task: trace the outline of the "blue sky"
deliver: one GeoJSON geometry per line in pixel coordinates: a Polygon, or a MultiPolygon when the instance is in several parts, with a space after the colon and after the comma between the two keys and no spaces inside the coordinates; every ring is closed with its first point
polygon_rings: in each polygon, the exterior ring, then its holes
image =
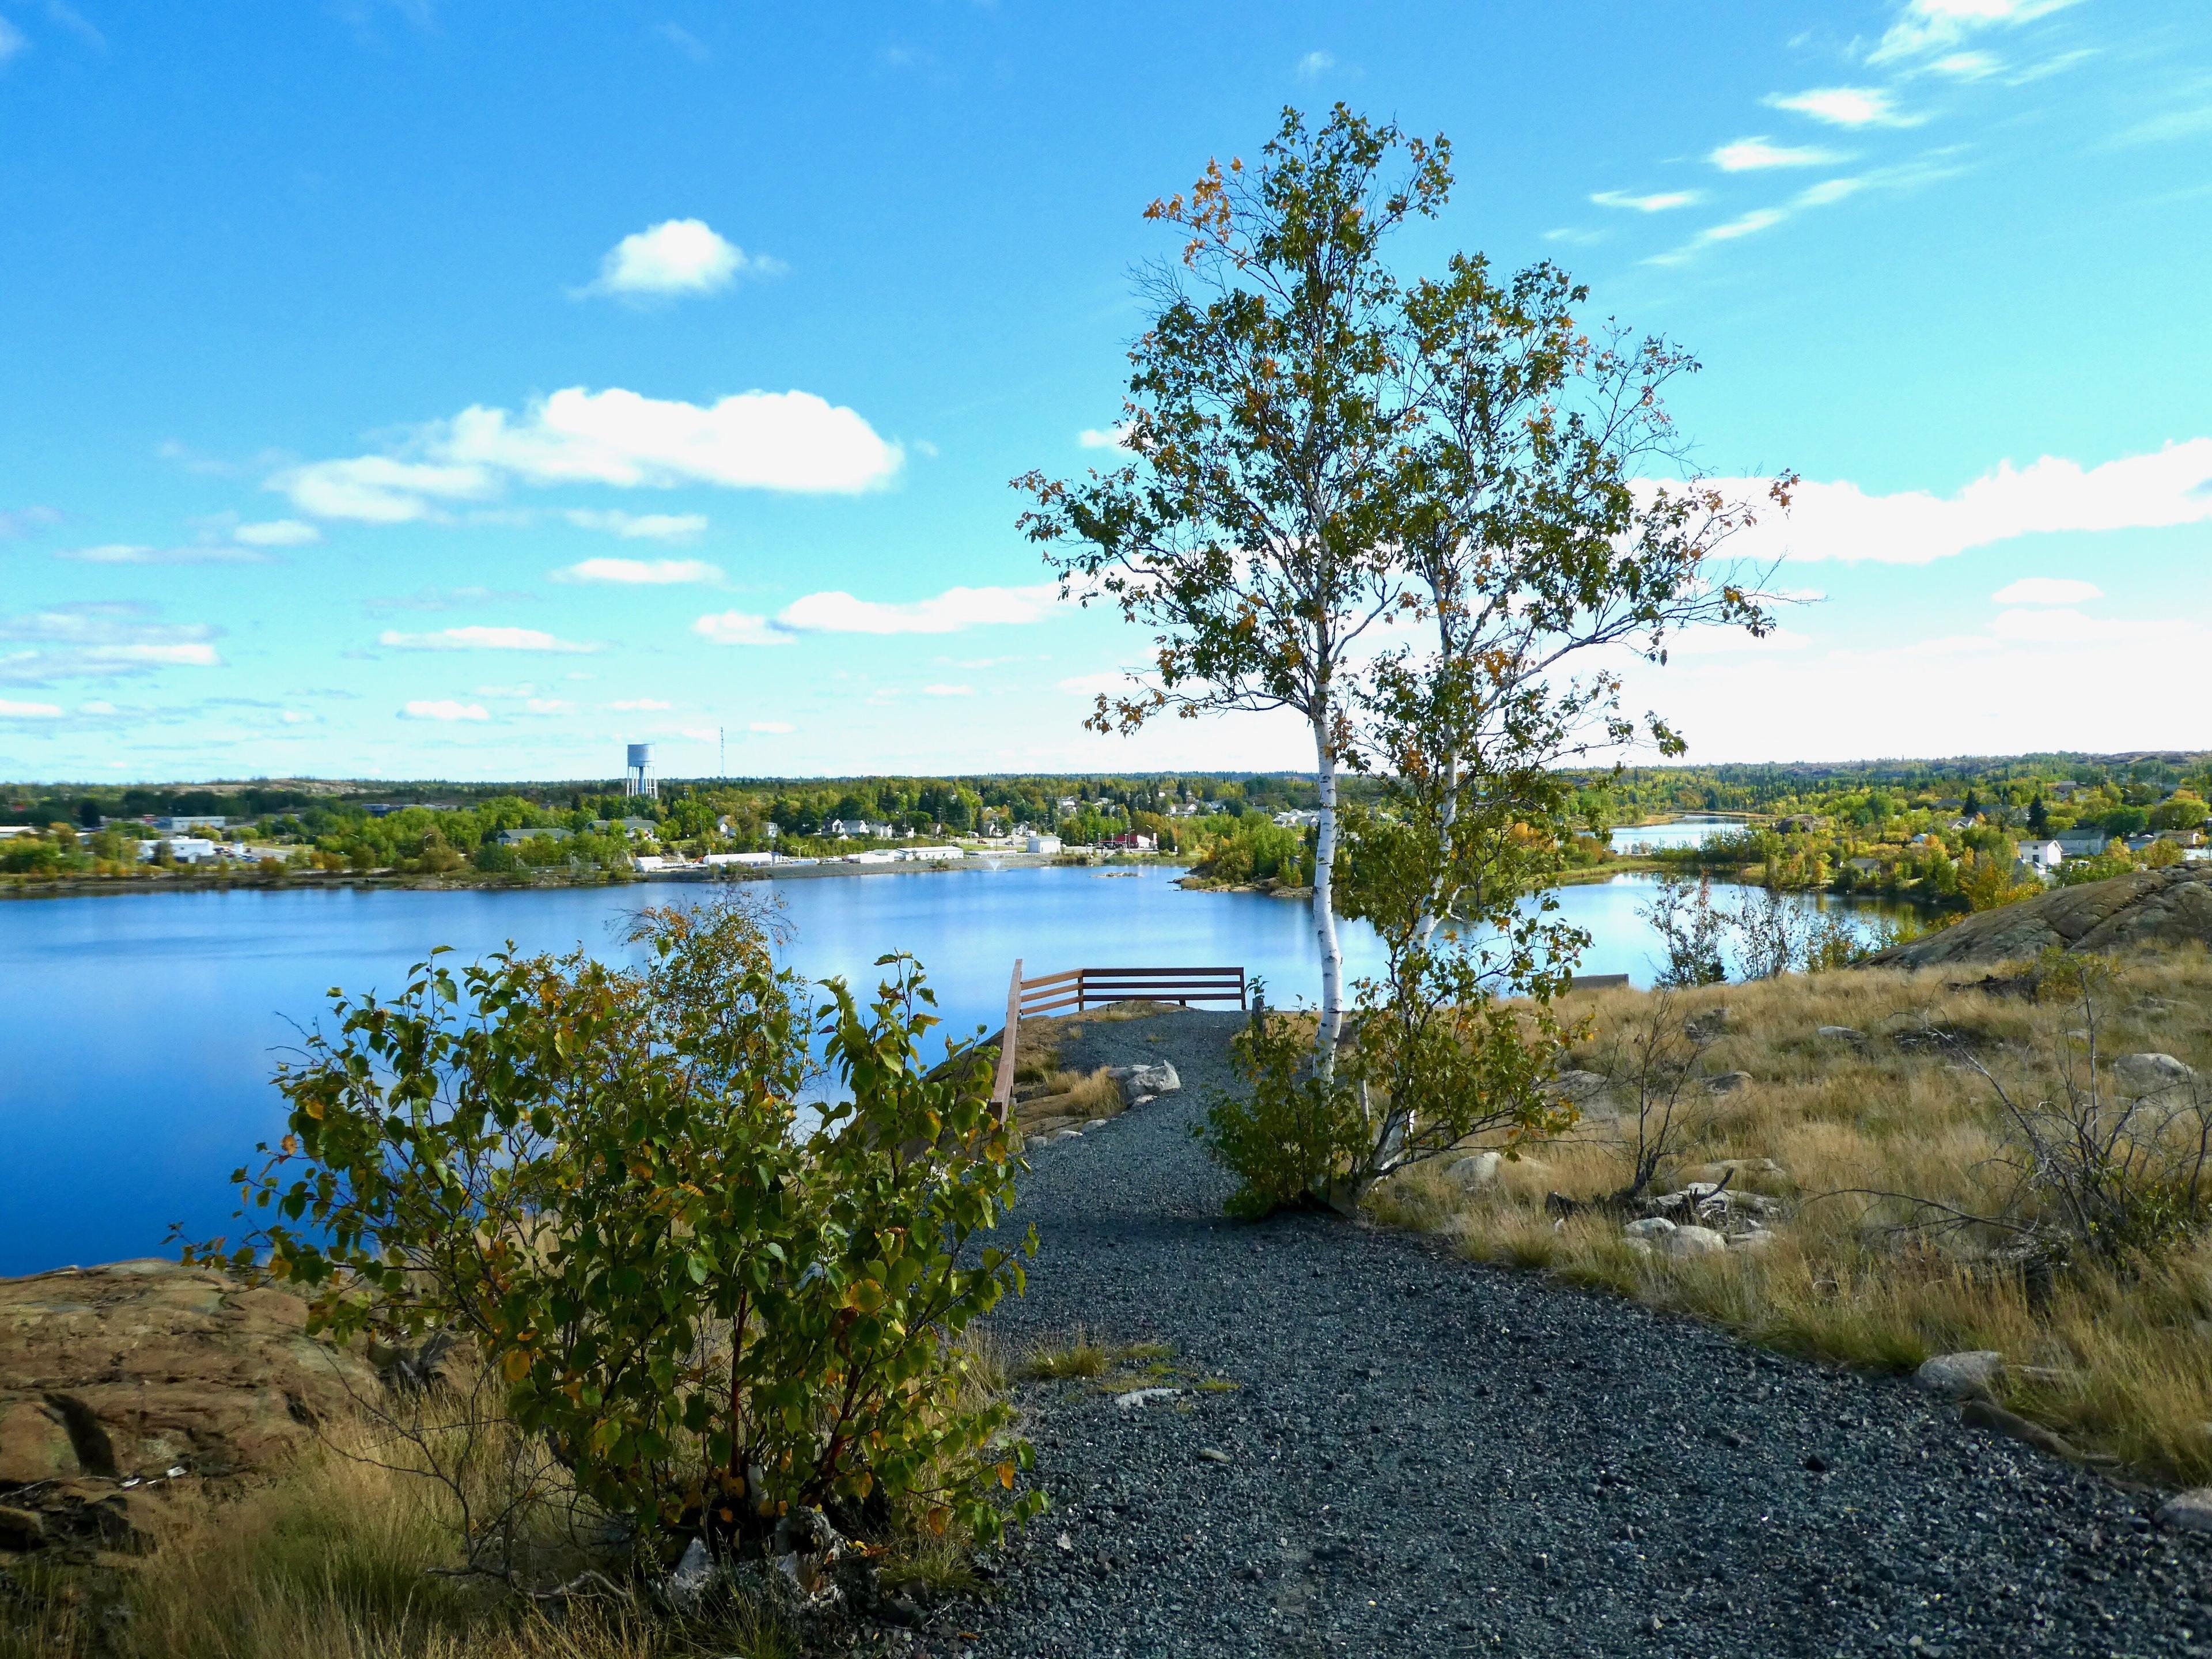
{"type": "Polygon", "coordinates": [[[1459,184],[1448,215],[1401,242],[1409,269],[1477,247],[1506,267],[1553,258],[1593,285],[1593,308],[1683,342],[1706,364],[1674,404],[1705,471],[1726,477],[1794,468],[1809,483],[1791,520],[1761,532],[1797,603],[1771,643],[1698,642],[1632,688],[1715,760],[2207,745],[2201,667],[2212,648],[2212,15],[2199,0],[1867,0],[1867,3],[1241,5],[483,3],[0,4],[0,777],[114,779],[303,775],[483,778],[614,775],[624,740],[658,740],[667,775],[740,774],[1298,765],[1298,733],[1261,717],[1178,723],[1130,741],[1079,730],[1090,690],[1144,653],[1121,623],[1052,604],[1008,478],[1091,465],[1119,409],[1134,265],[1174,247],[1139,212],[1216,156],[1256,153],[1285,105],[1352,104],[1455,141],[1459,184]]]}

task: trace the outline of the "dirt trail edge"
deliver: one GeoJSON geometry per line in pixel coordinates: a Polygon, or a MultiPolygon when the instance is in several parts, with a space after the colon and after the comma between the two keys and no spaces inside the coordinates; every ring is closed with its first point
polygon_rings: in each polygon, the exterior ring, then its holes
{"type": "Polygon", "coordinates": [[[1070,1067],[1172,1060],[1184,1088],[1075,1139],[1037,1148],[1013,1228],[1036,1224],[1042,1244],[1025,1295],[993,1316],[1011,1345],[1081,1327],[1109,1340],[1172,1343],[1175,1394],[1123,1405],[1093,1381],[1022,1385],[1052,1510],[1005,1554],[997,1598],[963,1614],[975,1655],[1042,1659],[1217,1655],[2212,1655],[2212,1540],[2154,1527],[2155,1501],[1978,1430],[1904,1382],[1839,1372],[1759,1351],[1695,1323],[1458,1260],[1431,1241],[1311,1216],[1240,1225],[1219,1213],[1227,1184],[1190,1135],[1213,1091],[1231,1085],[1226,1042],[1243,1015],[1181,1012],[1092,1027],[1062,1054],[1070,1067]]]}

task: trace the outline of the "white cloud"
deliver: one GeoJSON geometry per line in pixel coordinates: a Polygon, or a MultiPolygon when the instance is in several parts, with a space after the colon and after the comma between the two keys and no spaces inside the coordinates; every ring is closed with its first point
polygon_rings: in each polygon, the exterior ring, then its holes
{"type": "Polygon", "coordinates": [[[801,598],[777,615],[776,627],[793,631],[872,635],[947,634],[981,625],[1030,623],[1052,614],[1058,595],[1057,585],[1048,583],[1024,586],[955,587],[933,598],[908,603],[866,602],[841,590],[819,592],[801,598]]]}
{"type": "Polygon", "coordinates": [[[314,723],[318,717],[311,712],[287,709],[280,713],[280,720],[285,725],[301,725],[314,723]]]}
{"type": "MultiPolygon", "coordinates": [[[[541,487],[592,483],[623,489],[700,484],[804,493],[858,493],[887,485],[904,464],[902,447],[880,437],[857,412],[805,392],[746,391],[705,405],[649,398],[618,387],[596,392],[574,386],[530,404],[519,417],[504,409],[475,405],[416,433],[404,456],[365,456],[313,463],[277,471],[266,483],[313,517],[386,523],[443,520],[452,505],[495,497],[510,479],[541,487]]],[[[683,523],[678,515],[657,515],[651,536],[683,523]]]]}
{"type": "Polygon", "coordinates": [[[1788,216],[1784,210],[1762,208],[1748,212],[1734,220],[1710,228],[1701,234],[1699,240],[1706,243],[1721,242],[1738,239],[1770,228],[1783,222],[1788,216]]]}
{"type": "Polygon", "coordinates": [[[1762,136],[1741,139],[1712,150],[1708,158],[1711,164],[1725,172],[1735,173],[1837,164],[1850,158],[1835,151],[1820,147],[1777,145],[1762,136]]]}
{"type": "Polygon", "coordinates": [[[2081,580],[2032,576],[2016,580],[1991,594],[1992,602],[2005,606],[2037,605],[2064,605],[2104,598],[2102,591],[2092,583],[2081,580]]]}
{"type": "Polygon", "coordinates": [[[1865,179],[1850,177],[1841,177],[1821,181],[1801,191],[1794,200],[1793,205],[1802,208],[1828,205],[1842,200],[1865,187],[1865,179]]]}
{"type": "Polygon", "coordinates": [[[703,532],[709,524],[704,514],[632,514],[618,509],[604,511],[576,509],[564,514],[568,523],[580,528],[608,532],[623,539],[690,540],[703,532]]]}
{"type": "Polygon", "coordinates": [[[565,714],[573,711],[574,705],[568,701],[550,698],[532,697],[526,700],[525,707],[527,713],[539,716],[565,714]]]}
{"type": "MultiPolygon", "coordinates": [[[[21,702],[0,698],[0,720],[38,720],[60,718],[64,712],[59,706],[49,703],[21,702]]],[[[0,36],[0,61],[5,61],[5,36],[0,36]]],[[[0,29],[4,29],[4,23],[0,23],[0,29]]]]}
{"type": "MultiPolygon", "coordinates": [[[[1919,490],[1873,496],[1849,481],[1801,483],[1790,514],[1767,517],[1744,540],[1741,550],[1752,556],[1784,556],[1794,560],[1922,564],[2030,533],[2160,528],[2212,522],[2212,438],[2204,436],[2087,468],[2071,459],[2047,455],[2022,468],[2008,460],[1948,497],[1919,490]]],[[[1717,481],[1720,488],[1751,497],[1759,487],[1754,480],[1717,481]]]]}
{"type": "Polygon", "coordinates": [[[1607,191],[1592,194],[1589,199],[1596,205],[1630,210],[1648,214],[1668,211],[1696,204],[1704,199],[1704,193],[1697,191],[1674,191],[1638,195],[1618,191],[1607,191]]]}
{"type": "Polygon", "coordinates": [[[0,18],[0,65],[3,65],[20,52],[28,49],[28,40],[21,33],[4,18],[0,18]]]}
{"type": "Polygon", "coordinates": [[[441,453],[452,462],[508,472],[536,485],[599,483],[618,488],[698,484],[818,493],[855,493],[886,483],[902,465],[899,447],[879,438],[860,416],[808,392],[755,391],[731,395],[707,406],[647,398],[618,387],[595,393],[579,386],[562,390],[531,406],[519,421],[502,410],[474,406],[456,416],[442,436],[441,453]]]}
{"type": "Polygon", "coordinates": [[[666,298],[714,293],[729,286],[739,274],[748,271],[763,274],[781,269],[775,260],[749,257],[699,219],[668,220],[623,238],[603,258],[599,277],[578,293],[635,298],[666,298]]]}
{"type": "Polygon", "coordinates": [[[753,733],[769,735],[789,735],[795,731],[795,726],[789,722],[779,721],[756,721],[749,724],[747,730],[753,733]]]}
{"type": "Polygon", "coordinates": [[[417,635],[387,629],[379,635],[379,643],[388,647],[415,650],[495,650],[557,653],[586,653],[602,648],[596,643],[566,641],[540,630],[509,626],[465,625],[417,635]]]}
{"type": "Polygon", "coordinates": [[[1333,55],[1324,51],[1316,50],[1308,52],[1298,60],[1295,72],[1299,79],[1310,82],[1335,66],[1336,61],[1333,55]]]}
{"type": "Polygon", "coordinates": [[[499,479],[487,469],[478,465],[447,465],[366,456],[313,463],[281,471],[268,479],[266,488],[284,493],[300,510],[317,517],[387,524],[418,521],[444,516],[441,503],[482,500],[498,493],[499,479]]]}
{"type": "Polygon", "coordinates": [[[974,687],[964,684],[932,684],[922,688],[923,695],[936,697],[953,697],[969,696],[975,695],[974,687]]]}
{"type": "Polygon", "coordinates": [[[1998,72],[2002,67],[2001,61],[1988,52],[1971,51],[1952,53],[1937,59],[1926,67],[1932,71],[1954,79],[1973,81],[1984,79],[1998,72]]]}
{"type": "Polygon", "coordinates": [[[451,700],[417,700],[406,702],[401,712],[401,718],[445,722],[487,720],[489,717],[485,708],[480,704],[467,704],[451,700]]]}
{"type": "Polygon", "coordinates": [[[1763,100],[1769,106],[1803,115],[1827,124],[1849,128],[1916,125],[1924,118],[1905,116],[1896,110],[1892,93],[1878,88],[1838,87],[1811,89],[1794,94],[1770,94],[1763,100]]]}
{"type": "Polygon", "coordinates": [[[252,549],[214,544],[167,547],[131,544],[108,544],[76,549],[57,550],[53,556],[64,561],[104,565],[183,565],[222,563],[267,563],[267,556],[252,549]]]}
{"type": "Polygon", "coordinates": [[[668,702],[648,698],[613,701],[609,706],[613,710],[620,712],[668,711],[673,705],[668,702]]]}
{"type": "Polygon", "coordinates": [[[1079,433],[1079,445],[1085,449],[1109,449],[1126,452],[1125,428],[1118,424],[1108,428],[1085,428],[1079,433]]]}
{"type": "Polygon", "coordinates": [[[1798,651],[1814,643],[1808,635],[1784,628],[1775,628],[1763,636],[1754,636],[1744,629],[1716,626],[1689,629],[1672,635],[1664,642],[1670,659],[1693,658],[1798,651]]]}
{"type": "Polygon", "coordinates": [[[1884,63],[1945,50],[1959,45],[1976,31],[1997,26],[2015,26],[2049,15],[2074,3],[2074,0],[1907,0],[1899,15],[1867,58],[1869,63],[1884,63]]]}
{"type": "Polygon", "coordinates": [[[274,520],[242,524],[234,531],[234,540],[246,545],[258,548],[302,546],[320,542],[322,532],[313,526],[296,520],[281,519],[274,520]]]}
{"type": "Polygon", "coordinates": [[[215,667],[223,663],[212,641],[217,630],[204,624],[171,624],[152,621],[152,608],[131,602],[79,602],[0,619],[0,683],[40,684],[63,678],[112,678],[145,673],[164,666],[215,667]]]}
{"type": "Polygon", "coordinates": [[[764,647],[789,645],[795,641],[790,634],[779,630],[765,617],[733,610],[700,617],[693,625],[693,631],[711,643],[719,645],[764,647]]]}
{"type": "Polygon", "coordinates": [[[602,557],[589,559],[550,573],[550,580],[559,582],[654,586],[720,582],[723,573],[712,563],[694,560],[638,560],[602,557]]]}

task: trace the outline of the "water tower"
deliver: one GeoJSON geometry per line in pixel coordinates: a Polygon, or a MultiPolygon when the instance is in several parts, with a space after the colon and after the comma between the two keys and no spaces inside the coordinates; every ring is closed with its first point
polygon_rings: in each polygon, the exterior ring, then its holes
{"type": "Polygon", "coordinates": [[[634,743],[627,745],[627,769],[624,788],[625,795],[632,797],[657,798],[657,783],[653,775],[653,745],[648,743],[634,743]]]}

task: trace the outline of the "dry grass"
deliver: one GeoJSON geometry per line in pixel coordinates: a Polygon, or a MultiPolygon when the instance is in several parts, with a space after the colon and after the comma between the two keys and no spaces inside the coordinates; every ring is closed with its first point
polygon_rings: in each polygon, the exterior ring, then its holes
{"type": "Polygon", "coordinates": [[[204,1513],[175,1516],[154,1552],[122,1571],[18,1572],[19,1598],[0,1601],[0,1659],[93,1656],[125,1659],[679,1659],[737,1653],[752,1659],[786,1659],[796,1650],[783,1634],[742,1607],[696,1620],[671,1620],[620,1601],[541,1607],[483,1580],[453,1575],[456,1540],[437,1487],[398,1468],[362,1460],[395,1452],[362,1431],[266,1480],[211,1497],[204,1513]]]}
{"type": "MultiPolygon", "coordinates": [[[[1728,1030],[1694,1059],[1697,1073],[1749,1073],[1749,1086],[1717,1097],[1692,1086],[1680,1152],[1662,1168],[1656,1191],[1717,1176],[1722,1160],[1771,1160],[1779,1170],[1738,1168],[1730,1184],[1784,1198],[1791,1206],[1771,1249],[1704,1261],[1640,1255],[1626,1244],[1617,1220],[1584,1214],[1558,1223],[1545,1213],[1547,1194],[1596,1199],[1627,1183],[1637,1090],[1616,1087],[1627,1109],[1620,1122],[1592,1120],[1503,1165],[1495,1186],[1469,1194],[1451,1184],[1442,1160],[1386,1182],[1371,1200],[1384,1218],[1450,1235],[1470,1256],[1539,1270],[1721,1322],[1757,1340],[1836,1362],[1897,1370],[1942,1351],[1996,1349],[2010,1362],[2009,1407],[2062,1432],[2086,1452],[2185,1485],[2212,1481],[2212,1243],[2202,1240],[2162,1263],[2126,1274],[2079,1267],[2034,1304],[2017,1277],[1991,1270],[1966,1231],[1933,1237],[1904,1230],[1905,1207],[1852,1192],[1904,1193],[1989,1215],[2011,1185],[2000,1105],[1990,1084],[1963,1061],[1962,1046],[2008,1086],[2050,1095],[2064,1055],[2082,1062],[2083,1008],[2078,999],[1996,994],[1976,987],[1982,971],[1959,969],[1910,974],[1855,971],[1656,996],[1620,990],[1576,1001],[1592,1027],[1565,1064],[1621,1078],[1633,1033],[1727,1005],[1728,1030]],[[1855,1027],[1864,1042],[1819,1037],[1820,1026],[1855,1027]],[[1949,1044],[1913,1040],[1930,1025],[1954,1035],[1949,1044]]],[[[2150,1049],[2212,1071],[2212,961],[2201,951],[2125,966],[2097,1007],[2100,1058],[2150,1049]]]]}
{"type": "Polygon", "coordinates": [[[1091,1024],[1145,1018],[1164,1012],[1163,1005],[1133,1000],[1073,1016],[1039,1016],[1020,1022],[1015,1075],[1014,1120],[1025,1135],[1047,1133],[1117,1115],[1127,1103],[1120,1086],[1103,1066],[1087,1073],[1064,1068],[1060,1059],[1064,1044],[1081,1036],[1091,1024]]]}

